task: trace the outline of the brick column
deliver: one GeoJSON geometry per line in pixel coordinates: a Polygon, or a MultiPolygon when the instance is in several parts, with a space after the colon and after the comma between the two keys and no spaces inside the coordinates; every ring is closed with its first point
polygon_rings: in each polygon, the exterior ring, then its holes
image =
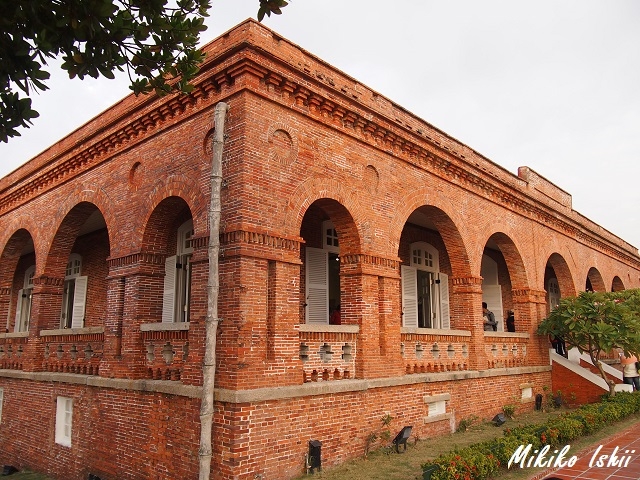
{"type": "Polygon", "coordinates": [[[162,294],[164,282],[164,255],[154,254],[138,253],[122,257],[109,259],[109,273],[107,289],[107,313],[105,321],[104,350],[100,371],[100,376],[111,376],[119,378],[143,378],[147,377],[146,366],[146,352],[141,333],[140,325],[144,323],[154,323],[162,321],[162,294]]]}
{"type": "Polygon", "coordinates": [[[32,293],[31,315],[29,329],[29,338],[24,354],[23,370],[28,371],[42,371],[45,351],[45,344],[40,335],[40,330],[60,329],[60,317],[62,302],[64,278],[49,277],[45,275],[34,277],[34,287],[32,293]]]}
{"type": "Polygon", "coordinates": [[[302,383],[302,362],[300,358],[300,340],[298,331],[296,327],[300,322],[300,261],[293,263],[282,261],[269,260],[267,266],[267,320],[266,328],[267,338],[266,367],[268,375],[280,385],[293,385],[302,383]]]}
{"type": "Polygon", "coordinates": [[[467,276],[465,277],[455,277],[451,279],[453,288],[450,294],[450,307],[452,320],[451,328],[470,331],[471,335],[469,347],[469,370],[483,370],[487,368],[487,357],[485,351],[484,329],[482,311],[482,277],[467,276]]]}
{"type": "Polygon", "coordinates": [[[527,347],[526,361],[528,365],[548,365],[549,359],[549,349],[550,345],[547,338],[536,334],[537,328],[540,322],[547,314],[546,291],[542,291],[525,288],[514,288],[512,291],[514,306],[514,311],[516,322],[516,332],[529,333],[530,337],[527,347]]]}
{"type": "Polygon", "coordinates": [[[107,302],[106,317],[104,323],[104,336],[103,355],[100,367],[100,371],[103,376],[116,377],[125,377],[128,375],[123,371],[122,358],[122,342],[123,320],[125,301],[125,288],[127,276],[110,275],[107,281],[107,302]]]}
{"type": "MultiPolygon", "coordinates": [[[[202,373],[204,356],[206,328],[207,298],[208,272],[209,268],[207,247],[208,243],[208,237],[192,237],[191,242],[193,250],[190,262],[191,268],[191,284],[189,306],[189,325],[188,340],[189,352],[183,368],[181,380],[184,384],[202,385],[202,373]]],[[[217,317],[221,318],[219,309],[217,317]]],[[[218,334],[221,328],[218,324],[218,334]]]]}
{"type": "Polygon", "coordinates": [[[357,339],[356,358],[356,378],[372,378],[402,375],[404,371],[400,351],[400,328],[401,324],[400,305],[400,281],[398,275],[398,259],[386,259],[363,254],[347,255],[341,256],[341,314],[344,324],[357,324],[360,328],[357,339]]]}
{"type": "MultiPolygon", "coordinates": [[[[216,387],[233,389],[246,389],[301,384],[303,380],[302,362],[299,357],[300,345],[297,325],[301,322],[300,269],[300,239],[288,239],[265,233],[242,230],[233,230],[221,234],[221,245],[218,312],[221,322],[218,326],[216,352],[216,387]]],[[[201,379],[205,335],[204,322],[206,318],[208,266],[206,246],[209,238],[191,240],[195,250],[193,255],[190,340],[190,350],[187,369],[192,373],[182,381],[189,382],[191,377],[201,379]]]]}

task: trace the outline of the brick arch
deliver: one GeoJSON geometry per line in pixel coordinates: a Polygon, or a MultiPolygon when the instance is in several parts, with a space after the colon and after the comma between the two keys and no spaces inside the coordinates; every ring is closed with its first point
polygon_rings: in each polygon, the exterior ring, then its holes
{"type": "Polygon", "coordinates": [[[511,236],[503,232],[496,232],[490,236],[485,244],[490,240],[494,241],[498,246],[504,258],[512,284],[512,288],[517,289],[528,288],[530,287],[526,268],[520,250],[515,241],[516,236],[511,236]]]}
{"type": "Polygon", "coordinates": [[[60,204],[53,220],[55,226],[54,229],[56,231],[70,212],[78,205],[84,202],[92,204],[100,211],[105,221],[108,235],[109,244],[113,246],[113,234],[119,230],[119,224],[117,212],[117,207],[115,203],[104,190],[101,186],[91,183],[82,182],[68,195],[65,201],[60,204]]]}
{"type": "Polygon", "coordinates": [[[187,203],[183,198],[176,196],[171,196],[162,200],[153,210],[143,225],[143,232],[141,241],[140,250],[146,253],[165,254],[167,253],[169,239],[172,233],[178,230],[179,225],[187,221],[189,217],[193,218],[192,211],[187,203]]]}
{"type": "Polygon", "coordinates": [[[340,247],[340,255],[344,255],[361,253],[361,243],[356,223],[348,209],[337,201],[329,198],[322,198],[313,202],[310,207],[315,206],[321,209],[331,220],[335,229],[338,234],[340,247]]]}
{"type": "MultiPolygon", "coordinates": [[[[74,204],[71,209],[66,210],[68,202],[62,205],[56,216],[57,227],[49,248],[49,250],[42,253],[43,260],[41,270],[36,268],[36,275],[42,274],[53,277],[63,277],[66,266],[68,262],[68,258],[81,228],[90,215],[97,210],[101,213],[104,219],[104,212],[92,202],[74,199],[74,204]],[[61,215],[64,211],[67,214],[61,215]]],[[[109,249],[111,252],[111,242],[109,224],[107,224],[107,236],[109,244],[109,249]]],[[[110,225],[114,225],[114,220],[112,217],[110,225]]],[[[36,251],[36,256],[38,259],[38,251],[36,251]]]]}
{"type": "MultiPolygon", "coordinates": [[[[577,295],[577,291],[570,268],[564,257],[558,253],[554,252],[549,257],[545,265],[545,269],[549,266],[553,269],[558,282],[561,298],[575,296],[577,295]]],[[[542,286],[546,290],[546,284],[542,286]]]]}
{"type": "Polygon", "coordinates": [[[208,234],[208,203],[209,197],[203,194],[201,190],[191,181],[186,176],[180,175],[172,175],[164,179],[158,180],[147,196],[147,200],[141,207],[142,213],[141,236],[134,239],[134,243],[133,248],[143,249],[145,231],[148,233],[148,227],[154,213],[161,203],[170,198],[174,198],[182,200],[189,209],[191,213],[194,225],[194,234],[196,237],[208,234]]]}
{"type": "Polygon", "coordinates": [[[344,238],[345,246],[349,253],[362,252],[364,236],[362,230],[364,222],[359,218],[362,211],[361,205],[352,189],[345,188],[341,183],[333,179],[319,178],[310,178],[299,186],[290,198],[285,210],[283,229],[284,235],[295,237],[299,236],[305,214],[311,205],[320,199],[323,209],[330,208],[327,212],[334,222],[336,230],[341,229],[339,233],[344,238]],[[336,224],[336,218],[340,222],[340,226],[336,224]]]}
{"type": "Polygon", "coordinates": [[[614,276],[612,283],[611,292],[616,292],[625,290],[625,288],[624,284],[619,276],[614,276]]]}
{"type": "MultiPolygon", "coordinates": [[[[0,288],[10,288],[13,281],[14,274],[21,256],[24,245],[30,241],[34,241],[33,237],[29,230],[25,228],[19,228],[15,231],[12,227],[4,232],[12,232],[9,238],[4,238],[0,239],[1,250],[0,259],[0,288]]],[[[3,236],[4,237],[9,233],[4,233],[3,236]]]]}
{"type": "MultiPolygon", "coordinates": [[[[596,267],[591,267],[588,272],[586,278],[591,284],[593,291],[598,292],[606,292],[607,290],[602,276],[596,267]]],[[[585,280],[585,291],[586,289],[586,282],[585,280]]]]}
{"type": "Polygon", "coordinates": [[[467,249],[457,225],[463,225],[462,219],[456,211],[449,205],[431,205],[424,203],[428,195],[424,192],[416,194],[402,200],[408,202],[403,204],[399,202],[404,207],[399,209],[394,221],[389,227],[390,244],[395,246],[394,255],[400,256],[400,240],[404,227],[410,216],[415,210],[419,210],[428,217],[435,225],[443,241],[451,263],[452,275],[456,277],[467,277],[473,274],[467,249]]]}

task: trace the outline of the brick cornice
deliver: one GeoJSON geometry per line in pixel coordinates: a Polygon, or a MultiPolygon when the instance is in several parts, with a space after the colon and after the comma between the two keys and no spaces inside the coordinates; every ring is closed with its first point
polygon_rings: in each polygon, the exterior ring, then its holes
{"type": "Polygon", "coordinates": [[[340,255],[340,261],[342,264],[344,273],[368,274],[388,277],[399,278],[400,263],[400,259],[396,258],[387,258],[371,254],[360,253],[348,254],[340,255]]]}
{"type": "Polygon", "coordinates": [[[248,230],[234,230],[232,231],[227,231],[221,234],[221,245],[225,247],[242,243],[267,246],[279,249],[288,250],[292,252],[299,252],[301,241],[298,239],[292,239],[283,237],[268,233],[248,230]]]}
{"type": "Polygon", "coordinates": [[[291,263],[300,264],[300,247],[303,239],[298,238],[288,238],[271,233],[257,230],[249,226],[245,226],[241,228],[235,227],[220,234],[220,240],[221,241],[220,250],[221,256],[225,257],[238,256],[259,257],[264,259],[280,261],[291,263]]]}
{"type": "Polygon", "coordinates": [[[267,29],[261,26],[246,23],[237,28],[238,40],[225,48],[226,37],[216,40],[208,48],[214,55],[208,59],[191,95],[176,95],[159,99],[154,97],[129,103],[112,124],[99,128],[90,124],[78,133],[76,143],[66,142],[70,146],[34,173],[28,174],[6,188],[0,198],[0,216],[109,159],[113,155],[129,148],[167,125],[173,125],[214,102],[214,98],[234,93],[234,83],[240,85],[237,89],[249,89],[272,100],[279,101],[366,143],[458,186],[508,208],[593,248],[640,268],[640,257],[589,232],[578,222],[517,188],[525,186],[525,182],[439,130],[402,110],[385,98],[367,89],[321,61],[304,52],[305,61],[295,64],[281,56],[283,52],[266,50],[259,43],[255,29],[267,29]],[[276,64],[270,68],[259,60],[262,55],[276,64]],[[247,75],[257,80],[253,82],[237,81],[247,75]],[[251,32],[243,39],[239,31],[243,30],[251,32]]]}
{"type": "Polygon", "coordinates": [[[112,123],[111,129],[103,127],[99,132],[91,132],[88,138],[79,145],[62,152],[37,171],[29,174],[6,188],[0,197],[0,216],[24,204],[38,196],[72,179],[138,143],[156,132],[165,125],[171,125],[186,118],[185,113],[189,110],[195,113],[195,107],[211,97],[213,93],[219,92],[219,88],[214,79],[208,78],[196,85],[193,94],[174,96],[167,98],[146,100],[157,105],[150,108],[146,104],[138,105],[135,112],[130,112],[130,119],[125,112],[112,123]],[[146,105],[146,111],[140,113],[136,110],[143,110],[146,105]],[[98,133],[104,133],[100,138],[98,133]]]}
{"type": "Polygon", "coordinates": [[[513,301],[516,303],[527,303],[531,302],[538,303],[546,303],[546,296],[547,292],[543,290],[538,290],[526,288],[512,288],[513,301]]]}
{"type": "Polygon", "coordinates": [[[140,252],[130,254],[119,257],[111,258],[107,259],[107,263],[110,271],[121,268],[130,267],[136,265],[164,265],[165,261],[166,255],[140,252]]]}
{"type": "MultiPolygon", "coordinates": [[[[568,218],[566,214],[523,191],[518,191],[517,185],[524,190],[526,182],[431,126],[407,115],[395,115],[393,119],[386,117],[387,113],[376,110],[360,101],[355,106],[353,98],[361,100],[348,85],[340,84],[343,79],[346,84],[352,81],[336,77],[331,78],[316,71],[315,78],[306,66],[302,73],[306,78],[293,78],[301,71],[290,72],[292,65],[286,64],[286,71],[267,71],[261,80],[269,95],[258,91],[254,92],[291,107],[289,99],[292,94],[296,100],[293,107],[328,125],[332,126],[374,147],[434,174],[447,181],[500,205],[505,206],[527,217],[604,253],[640,268],[640,257],[630,254],[625,247],[612,245],[597,234],[591,234],[576,220],[568,218]],[[311,91],[315,82],[319,91],[311,91]],[[485,173],[489,168],[494,174],[485,173]]],[[[281,63],[281,59],[267,51],[259,52],[281,63]]],[[[380,97],[372,91],[374,98],[380,97]]]]}
{"type": "Polygon", "coordinates": [[[64,278],[58,277],[52,277],[45,275],[41,275],[39,276],[34,276],[33,280],[34,288],[52,286],[56,286],[56,287],[64,285],[64,278]]]}

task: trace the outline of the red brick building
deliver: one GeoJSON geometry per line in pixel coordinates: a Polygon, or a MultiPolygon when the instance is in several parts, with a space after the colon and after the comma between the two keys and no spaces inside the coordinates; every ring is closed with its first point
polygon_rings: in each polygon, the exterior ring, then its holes
{"type": "Polygon", "coordinates": [[[6,320],[6,333],[0,334],[0,462],[34,469],[67,479],[197,479],[208,265],[207,256],[213,109],[219,101],[229,104],[223,160],[219,315],[211,479],[289,478],[303,472],[310,439],[321,441],[324,468],[363,454],[371,434],[381,432],[383,416],[390,415],[392,435],[408,424],[419,437],[448,432],[468,416],[493,417],[506,403],[532,409],[534,396],[552,383],[547,340],[533,333],[551,305],[586,288],[606,291],[640,287],[640,260],[637,249],[572,210],[571,196],[528,168],[521,168],[516,176],[343,73],[253,21],[246,21],[206,46],[207,58],[192,96],[126,98],[0,181],[0,317],[6,320]],[[484,331],[481,302],[486,301],[498,320],[498,331],[484,331]],[[515,311],[516,333],[504,331],[505,311],[515,311]]]}

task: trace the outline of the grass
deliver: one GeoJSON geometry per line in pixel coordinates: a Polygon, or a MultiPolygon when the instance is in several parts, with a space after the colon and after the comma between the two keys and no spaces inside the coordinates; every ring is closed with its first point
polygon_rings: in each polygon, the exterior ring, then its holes
{"type": "MultiPolygon", "coordinates": [[[[503,435],[504,428],[534,423],[543,423],[548,419],[558,415],[567,410],[560,409],[547,412],[532,412],[519,415],[498,428],[489,422],[477,423],[467,427],[466,431],[428,439],[422,439],[416,442],[411,439],[406,452],[398,454],[390,448],[385,448],[372,452],[365,458],[356,459],[332,468],[327,468],[313,475],[303,475],[297,479],[347,480],[409,480],[422,479],[422,471],[421,464],[457,447],[463,447],[503,435]]],[[[624,420],[608,426],[593,435],[580,438],[571,444],[571,455],[584,456],[579,453],[601,443],[603,439],[640,422],[640,415],[634,415],[624,420]]],[[[544,471],[540,469],[524,469],[517,468],[507,471],[502,469],[498,476],[501,480],[526,480],[544,471]]]]}
{"type": "Polygon", "coordinates": [[[41,474],[25,470],[9,475],[10,480],[53,480],[41,474]]]}

